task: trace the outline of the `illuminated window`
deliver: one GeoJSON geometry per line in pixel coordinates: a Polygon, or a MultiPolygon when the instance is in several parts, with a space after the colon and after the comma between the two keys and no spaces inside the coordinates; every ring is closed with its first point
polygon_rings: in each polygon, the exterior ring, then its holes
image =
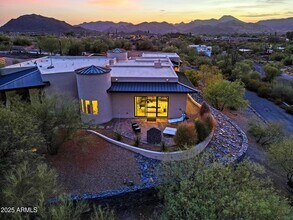
{"type": "Polygon", "coordinates": [[[89,100],[85,100],[85,113],[87,114],[91,114],[91,110],[90,101],[89,100]]]}
{"type": "Polygon", "coordinates": [[[85,112],[84,109],[84,100],[82,99],[80,99],[81,111],[82,112],[84,113],[85,112]]]}
{"type": "Polygon", "coordinates": [[[134,108],[135,106],[135,117],[168,117],[168,108],[169,100],[167,96],[162,96],[158,97],[154,96],[147,96],[149,97],[143,96],[136,96],[135,99],[134,108]]]}
{"type": "Polygon", "coordinates": [[[169,100],[168,102],[168,97],[157,97],[157,116],[160,117],[167,117],[168,115],[168,106],[169,100]]]}
{"type": "Polygon", "coordinates": [[[146,110],[147,106],[146,105],[147,97],[135,97],[135,116],[138,117],[145,117],[146,115],[146,110]]]}
{"type": "Polygon", "coordinates": [[[93,109],[92,113],[94,114],[98,114],[98,101],[94,100],[93,102],[92,100],[92,111],[93,109]]]}

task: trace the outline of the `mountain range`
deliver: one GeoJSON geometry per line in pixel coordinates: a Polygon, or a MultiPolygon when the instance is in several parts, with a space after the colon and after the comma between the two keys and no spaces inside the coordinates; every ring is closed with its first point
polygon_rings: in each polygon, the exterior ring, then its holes
{"type": "Polygon", "coordinates": [[[131,33],[138,32],[147,32],[155,34],[163,34],[176,32],[198,34],[207,34],[211,35],[220,34],[251,33],[249,34],[272,33],[276,32],[281,33],[285,33],[288,31],[293,31],[293,17],[290,18],[265,20],[254,23],[250,23],[244,22],[232,16],[226,15],[219,19],[199,20],[195,20],[188,23],[179,23],[175,24],[164,22],[145,22],[138,24],[134,24],[127,22],[119,22],[117,23],[109,21],[105,21],[87,22],[74,26],[62,21],[60,21],[54,18],[50,18],[39,15],[31,14],[33,15],[24,15],[9,21],[0,28],[0,31],[5,32],[19,32],[48,33],[53,33],[58,34],[72,31],[75,32],[83,32],[90,31],[110,33],[117,32],[131,33]]]}

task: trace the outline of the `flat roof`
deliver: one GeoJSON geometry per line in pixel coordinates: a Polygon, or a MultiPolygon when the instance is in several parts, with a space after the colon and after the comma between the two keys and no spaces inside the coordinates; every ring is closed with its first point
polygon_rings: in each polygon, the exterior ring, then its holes
{"type": "Polygon", "coordinates": [[[177,53],[161,52],[144,52],[142,55],[142,57],[151,57],[155,58],[162,57],[175,58],[179,58],[179,57],[177,53]]]}
{"type": "Polygon", "coordinates": [[[111,74],[112,78],[113,77],[121,78],[119,77],[126,78],[178,78],[175,71],[174,71],[172,67],[168,66],[167,67],[163,66],[157,68],[153,66],[116,66],[114,65],[110,67],[112,69],[111,74]]]}
{"type": "Polygon", "coordinates": [[[5,67],[7,69],[11,68],[11,70],[20,67],[24,68],[27,67],[38,67],[39,71],[43,74],[73,73],[75,70],[90,66],[109,67],[112,69],[110,73],[112,78],[125,78],[122,80],[127,81],[128,77],[131,81],[135,79],[137,81],[141,80],[150,81],[163,78],[170,79],[174,81],[178,81],[178,77],[173,69],[173,65],[169,58],[169,57],[180,57],[175,53],[148,52],[150,53],[144,53],[146,57],[140,57],[136,59],[122,60],[117,61],[110,65],[110,60],[113,60],[113,58],[108,58],[105,56],[90,57],[82,56],[47,56],[13,65],[5,67]]]}
{"type": "Polygon", "coordinates": [[[60,73],[73,72],[77,69],[93,65],[98,66],[105,66],[109,61],[111,59],[104,56],[98,57],[73,56],[54,56],[50,57],[46,56],[41,58],[32,60],[9,66],[8,66],[4,68],[21,67],[33,67],[37,66],[42,74],[49,74],[60,73]],[[51,64],[53,65],[53,68],[50,68],[51,64]]]}

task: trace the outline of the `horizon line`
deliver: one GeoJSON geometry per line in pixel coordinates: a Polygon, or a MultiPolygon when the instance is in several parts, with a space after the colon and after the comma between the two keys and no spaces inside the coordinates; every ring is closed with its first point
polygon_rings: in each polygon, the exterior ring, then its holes
{"type": "Polygon", "coordinates": [[[41,15],[42,14],[30,13],[32,14],[27,14],[19,15],[19,16],[15,18],[11,18],[6,22],[2,24],[0,24],[2,26],[14,19],[17,19],[22,16],[31,15],[36,15],[45,17],[49,18],[53,18],[57,20],[65,22],[73,26],[79,25],[84,23],[99,22],[112,22],[117,24],[118,23],[129,23],[135,25],[137,25],[143,23],[155,23],[153,22],[160,23],[166,23],[176,25],[176,24],[185,23],[185,24],[188,23],[195,21],[202,21],[213,20],[218,20],[223,17],[226,16],[230,16],[235,18],[243,22],[248,23],[256,23],[260,21],[273,20],[277,20],[284,19],[293,18],[292,16],[284,17],[280,18],[276,18],[262,19],[255,21],[248,21],[242,20],[232,15],[223,15],[218,18],[210,17],[212,18],[202,19],[196,19],[188,21],[175,22],[161,21],[145,21],[137,22],[121,21],[123,20],[117,21],[106,20],[86,21],[82,21],[81,23],[75,24],[62,19],[60,19],[56,17],[41,15]]]}

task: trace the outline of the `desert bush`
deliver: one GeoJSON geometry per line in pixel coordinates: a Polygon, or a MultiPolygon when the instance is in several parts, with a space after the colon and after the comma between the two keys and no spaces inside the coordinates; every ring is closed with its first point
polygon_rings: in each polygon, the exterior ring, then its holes
{"type": "Polygon", "coordinates": [[[289,66],[293,65],[293,57],[291,56],[286,57],[283,61],[283,63],[285,66],[289,66]]]}
{"type": "Polygon", "coordinates": [[[198,138],[199,142],[200,142],[206,139],[210,133],[211,131],[208,125],[198,118],[196,118],[194,122],[195,126],[198,136],[198,138]]]}
{"type": "Polygon", "coordinates": [[[134,140],[134,144],[133,145],[137,147],[140,145],[140,141],[141,141],[139,136],[136,136],[134,140]]]}
{"type": "Polygon", "coordinates": [[[115,138],[117,141],[121,141],[122,139],[122,135],[120,131],[116,131],[114,134],[115,138]]]}
{"type": "Polygon", "coordinates": [[[162,152],[166,152],[168,150],[167,147],[166,143],[164,142],[165,141],[161,142],[161,150],[162,152]]]}
{"type": "Polygon", "coordinates": [[[183,123],[185,124],[178,125],[180,126],[177,129],[177,131],[174,137],[174,141],[179,148],[181,149],[185,149],[185,146],[189,147],[195,145],[198,141],[197,133],[194,126],[195,125],[183,123]]]}
{"type": "Polygon", "coordinates": [[[270,97],[271,89],[269,85],[266,85],[262,84],[257,90],[257,95],[261,97],[266,98],[270,97]]]}
{"type": "Polygon", "coordinates": [[[91,217],[91,219],[104,220],[112,220],[116,219],[115,216],[114,211],[112,210],[108,207],[103,208],[100,206],[96,207],[95,205],[94,207],[94,211],[91,217]]]}
{"type": "Polygon", "coordinates": [[[200,115],[200,120],[204,122],[207,126],[210,131],[214,128],[216,124],[217,124],[215,119],[214,118],[211,113],[207,113],[205,114],[201,116],[200,115]]]}
{"type": "Polygon", "coordinates": [[[249,90],[256,92],[260,86],[261,84],[261,82],[257,80],[251,79],[253,80],[248,80],[248,82],[246,84],[246,88],[249,90]]]}
{"type": "Polygon", "coordinates": [[[207,113],[210,113],[211,112],[210,108],[206,102],[204,101],[201,106],[200,109],[199,114],[200,112],[200,116],[202,116],[207,113]]]}
{"type": "Polygon", "coordinates": [[[267,125],[259,123],[260,122],[250,121],[248,125],[248,132],[253,135],[256,139],[257,143],[261,144],[263,146],[267,146],[281,140],[284,135],[283,128],[282,124],[278,123],[268,123],[267,125]]]}

